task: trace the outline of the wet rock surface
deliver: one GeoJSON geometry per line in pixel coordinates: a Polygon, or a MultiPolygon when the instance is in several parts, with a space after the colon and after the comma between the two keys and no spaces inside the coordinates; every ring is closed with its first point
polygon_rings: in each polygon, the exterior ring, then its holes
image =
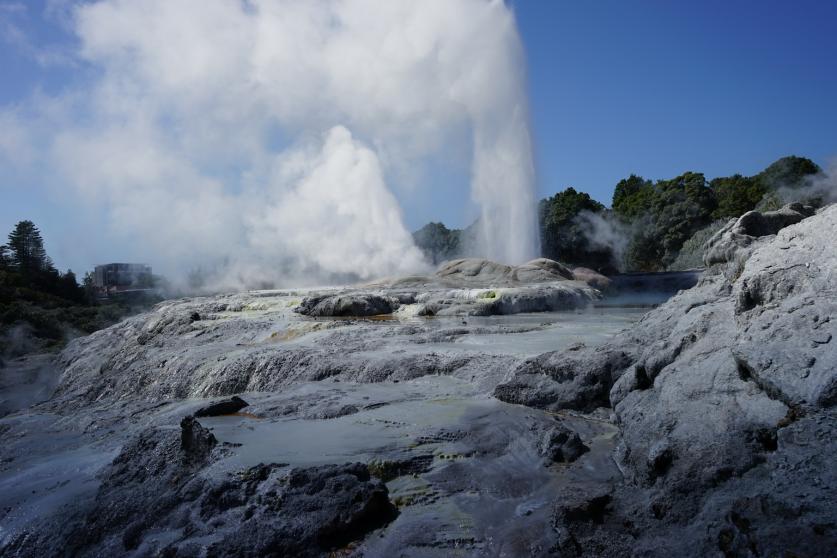
{"type": "Polygon", "coordinates": [[[810,215],[749,217],[738,232],[749,237],[743,250],[706,271],[698,284],[645,314],[612,308],[542,314],[514,314],[521,309],[542,310],[550,296],[565,310],[577,301],[596,302],[599,294],[560,265],[539,261],[515,268],[478,261],[454,262],[443,274],[339,291],[276,291],[169,301],[152,311],[72,343],[53,364],[56,389],[49,400],[0,419],[0,494],[0,555],[266,556],[830,556],[837,545],[837,414],[837,274],[837,205],[810,215]],[[311,315],[293,311],[347,296],[353,316],[311,315]],[[388,301],[390,313],[357,316],[379,303],[368,294],[388,301]],[[225,412],[241,403],[247,400],[246,412],[225,412]]]}
{"type": "Polygon", "coordinates": [[[392,520],[398,514],[383,483],[370,477],[366,465],[359,463],[293,469],[284,464],[261,464],[218,478],[204,474],[209,463],[224,454],[213,435],[190,416],[182,420],[179,440],[176,430],[150,428],[128,443],[102,475],[103,481],[91,505],[66,508],[70,522],[47,522],[16,537],[3,551],[10,556],[52,556],[57,555],[92,556],[125,554],[175,556],[317,556],[343,546],[392,520]]]}
{"type": "MultiPolygon", "coordinates": [[[[526,357],[582,338],[605,338],[639,316],[637,311],[587,310],[577,313],[525,314],[508,317],[395,317],[383,320],[312,318],[293,312],[304,293],[289,292],[238,295],[164,303],[154,311],[75,342],[57,359],[58,387],[50,401],[0,420],[0,491],[5,495],[0,514],[0,555],[51,555],[65,548],[78,555],[226,555],[233,554],[270,555],[270,548],[282,548],[278,555],[352,553],[364,556],[478,554],[509,548],[522,552],[554,546],[549,507],[566,482],[580,487],[619,474],[611,461],[614,427],[581,417],[557,418],[537,410],[501,403],[488,395],[526,357]],[[339,506],[291,514],[292,507],[269,508],[259,497],[295,471],[361,462],[370,476],[338,481],[378,511],[370,515],[339,506]],[[566,422],[591,449],[561,471],[545,466],[538,447],[545,431],[566,422]],[[305,528],[304,547],[288,547],[292,532],[305,528]],[[242,481],[263,470],[270,475],[254,489],[242,481]],[[382,486],[399,515],[389,515],[378,495],[382,486]],[[332,535],[321,535],[336,523],[349,525],[332,535]]],[[[300,490],[317,492],[320,480],[300,490]]],[[[323,492],[322,502],[337,497],[323,492]]]]}

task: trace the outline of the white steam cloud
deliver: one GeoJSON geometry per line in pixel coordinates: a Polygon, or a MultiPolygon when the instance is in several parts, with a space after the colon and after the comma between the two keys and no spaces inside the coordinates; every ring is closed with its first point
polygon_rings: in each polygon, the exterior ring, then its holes
{"type": "Polygon", "coordinates": [[[471,195],[481,212],[481,252],[487,257],[516,264],[536,255],[535,197],[522,47],[512,11],[500,0],[143,0],[102,0],[75,6],[71,23],[80,43],[75,61],[96,76],[56,98],[34,97],[27,106],[0,111],[0,119],[27,133],[0,135],[0,147],[17,165],[25,154],[34,169],[50,169],[51,179],[87,205],[104,210],[109,235],[149,247],[157,267],[169,272],[223,260],[236,270],[236,280],[337,276],[363,279],[415,271],[427,265],[403,223],[402,210],[386,181],[410,175],[429,158],[455,150],[455,143],[470,139],[471,195]]]}
{"type": "Polygon", "coordinates": [[[777,199],[781,203],[788,203],[798,201],[803,201],[816,200],[824,205],[826,204],[837,203],[837,158],[830,160],[826,169],[815,175],[806,177],[801,185],[794,187],[784,185],[780,185],[775,194],[777,199]]]}

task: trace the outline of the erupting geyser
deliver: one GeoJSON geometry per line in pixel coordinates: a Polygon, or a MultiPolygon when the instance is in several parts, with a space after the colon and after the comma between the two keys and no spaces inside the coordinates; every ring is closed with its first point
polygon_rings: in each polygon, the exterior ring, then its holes
{"type": "Polygon", "coordinates": [[[406,274],[427,266],[402,219],[412,197],[443,205],[451,197],[442,188],[468,188],[480,214],[479,255],[514,265],[536,256],[535,203],[523,50],[512,10],[501,0],[329,0],[305,1],[103,0],[75,6],[71,20],[80,46],[74,54],[79,64],[95,69],[87,80],[53,98],[34,97],[6,124],[26,131],[21,137],[31,148],[33,177],[47,167],[56,175],[47,181],[73,190],[105,216],[108,242],[118,242],[120,258],[153,259],[157,269],[172,277],[193,267],[210,265],[220,270],[217,289],[278,280],[284,283],[406,274]],[[452,168],[470,167],[470,184],[453,179],[444,185],[435,180],[439,160],[451,161],[452,168]]]}

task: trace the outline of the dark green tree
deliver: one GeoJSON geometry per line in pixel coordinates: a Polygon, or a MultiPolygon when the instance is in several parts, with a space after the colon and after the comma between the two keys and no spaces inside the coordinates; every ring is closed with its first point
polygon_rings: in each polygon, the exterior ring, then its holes
{"type": "Polygon", "coordinates": [[[713,179],[710,183],[710,187],[715,193],[717,200],[717,206],[713,213],[713,218],[730,218],[737,217],[755,208],[767,191],[764,183],[753,177],[746,177],[738,174],[728,177],[721,177],[713,179]]]}
{"type": "Polygon", "coordinates": [[[677,177],[653,183],[635,175],[619,182],[614,190],[613,212],[625,223],[630,225],[632,236],[628,243],[624,268],[631,270],[664,270],[676,257],[683,243],[697,231],[709,224],[718,205],[716,194],[708,185],[703,173],[687,172],[677,177]]]}
{"type": "Polygon", "coordinates": [[[613,252],[609,248],[596,245],[591,241],[589,228],[579,216],[584,212],[598,214],[606,210],[603,205],[590,197],[587,193],[579,192],[571,187],[539,202],[539,216],[541,247],[541,252],[544,257],[572,264],[603,270],[612,271],[614,267],[613,252]]]}
{"type": "Polygon", "coordinates": [[[0,270],[7,269],[10,265],[10,251],[6,245],[0,245],[0,270]]]}
{"type": "Polygon", "coordinates": [[[83,303],[86,299],[84,289],[78,284],[76,276],[72,270],[68,269],[64,274],[61,274],[57,282],[57,295],[63,298],[74,302],[83,303]]]}
{"type": "Polygon", "coordinates": [[[664,250],[656,228],[651,217],[647,215],[633,223],[633,230],[626,250],[624,266],[628,271],[657,271],[661,269],[661,261],[663,260],[664,250]]]}
{"type": "Polygon", "coordinates": [[[652,182],[641,177],[633,174],[626,179],[621,180],[615,187],[613,196],[612,207],[614,213],[625,221],[631,221],[639,217],[648,213],[654,198],[655,192],[652,182]]]}
{"type": "Polygon", "coordinates": [[[708,225],[712,220],[712,215],[718,205],[715,194],[708,185],[702,173],[687,172],[673,179],[658,181],[655,186],[656,191],[652,207],[652,216],[661,247],[661,270],[673,262],[684,242],[690,238],[696,231],[708,225]]]}
{"type": "Polygon", "coordinates": [[[803,157],[793,156],[786,156],[774,162],[754,178],[760,182],[761,186],[767,190],[775,190],[781,188],[787,188],[796,189],[805,186],[809,178],[814,175],[821,173],[822,169],[811,160],[803,157]]]}
{"type": "Polygon", "coordinates": [[[85,299],[89,304],[95,301],[97,295],[95,285],[95,281],[94,274],[88,271],[85,274],[82,281],[82,288],[85,294],[85,299]]]}
{"type": "Polygon", "coordinates": [[[432,264],[437,265],[443,261],[457,257],[461,251],[461,231],[457,229],[448,229],[443,223],[431,222],[412,234],[416,246],[422,250],[426,257],[432,264]]]}
{"type": "Polygon", "coordinates": [[[13,231],[8,236],[8,246],[10,253],[10,267],[25,277],[34,277],[38,275],[55,271],[53,265],[44,248],[42,236],[39,230],[32,221],[26,220],[17,223],[13,231]]]}

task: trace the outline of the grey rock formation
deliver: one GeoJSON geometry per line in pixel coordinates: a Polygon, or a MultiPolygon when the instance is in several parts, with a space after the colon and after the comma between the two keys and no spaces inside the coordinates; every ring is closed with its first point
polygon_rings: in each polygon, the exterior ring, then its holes
{"type": "Polygon", "coordinates": [[[281,464],[258,465],[222,479],[203,475],[204,468],[222,451],[213,435],[190,416],[182,420],[180,436],[173,430],[150,428],[128,443],[103,474],[102,484],[92,503],[73,506],[61,516],[22,533],[4,549],[4,556],[90,556],[135,554],[140,555],[186,556],[201,555],[201,548],[207,556],[319,556],[359,538],[394,519],[398,512],[389,500],[386,485],[371,477],[366,466],[359,463],[306,468],[290,468],[281,464]]]}
{"type": "Polygon", "coordinates": [[[423,316],[481,316],[504,315],[532,312],[545,312],[567,310],[588,306],[600,296],[598,291],[576,282],[566,281],[560,283],[451,292],[432,293],[419,298],[420,302],[416,314],[423,316]]]}
{"type": "Polygon", "coordinates": [[[607,403],[600,392],[609,388],[609,399],[621,434],[616,456],[626,482],[610,491],[606,506],[592,499],[577,509],[597,509],[604,516],[595,521],[573,519],[573,512],[555,512],[564,551],[581,555],[634,555],[728,556],[785,555],[826,556],[837,543],[837,514],[825,503],[837,501],[834,468],[824,464],[837,456],[833,407],[837,400],[837,323],[837,206],[830,206],[805,219],[805,208],[790,208],[762,218],[742,217],[737,234],[746,234],[746,239],[723,251],[741,258],[741,272],[730,277],[717,268],[708,271],[697,287],[681,293],[600,348],[568,350],[524,362],[510,381],[497,387],[494,394],[503,399],[555,410],[607,403]]]}
{"type": "Polygon", "coordinates": [[[576,345],[567,350],[547,353],[528,359],[515,370],[511,379],[495,388],[494,396],[503,401],[553,410],[566,409],[589,411],[608,405],[609,394],[615,380],[630,363],[631,355],[619,346],[597,351],[588,351],[584,345],[576,345]]]}
{"type": "Polygon", "coordinates": [[[578,434],[569,429],[562,426],[556,426],[546,431],[542,437],[539,449],[541,454],[545,459],[548,464],[554,462],[573,462],[585,452],[590,450],[583,443],[578,434]]]}
{"type": "Polygon", "coordinates": [[[445,284],[453,286],[471,286],[476,287],[509,286],[525,283],[526,284],[567,280],[573,279],[573,272],[558,262],[544,258],[539,258],[518,266],[511,266],[477,258],[467,258],[444,262],[436,272],[435,277],[445,284]]]}
{"type": "Polygon", "coordinates": [[[607,556],[829,556],[837,545],[837,413],[837,321],[837,206],[831,206],[776,231],[786,217],[748,218],[740,230],[749,240],[731,252],[734,260],[707,269],[698,284],[643,316],[600,309],[537,315],[505,313],[568,307],[597,299],[599,293],[546,261],[516,268],[472,261],[452,265],[444,277],[416,278],[343,291],[275,291],[167,301],[148,313],[72,342],[54,364],[56,391],[48,401],[0,418],[0,523],[0,554],[4,556],[97,555],[172,556],[271,555],[323,556],[333,552],[369,556],[418,555],[607,556]],[[380,296],[393,306],[391,314],[320,319],[294,312],[294,307],[339,306],[342,295],[359,302],[361,314],[380,296]],[[252,412],[193,419],[212,399],[244,393],[252,412]],[[614,319],[630,325],[615,336],[614,319]]]}
{"type": "Polygon", "coordinates": [[[580,281],[600,291],[605,292],[611,287],[611,280],[605,276],[591,269],[582,267],[577,267],[572,270],[572,278],[577,281],[580,281]]]}
{"type": "Polygon", "coordinates": [[[296,309],[298,313],[314,317],[338,317],[355,316],[359,317],[389,314],[398,308],[399,303],[392,298],[369,293],[347,293],[332,295],[319,295],[304,298],[301,303],[296,309]]]}
{"type": "MultiPolygon", "coordinates": [[[[750,247],[756,239],[775,234],[783,228],[796,223],[814,214],[815,208],[799,203],[791,203],[775,211],[766,212],[752,211],[746,213],[736,220],[732,220],[708,240],[705,246],[704,264],[711,265],[734,261],[736,254],[750,247]]],[[[742,259],[747,257],[741,254],[742,259]]]]}

